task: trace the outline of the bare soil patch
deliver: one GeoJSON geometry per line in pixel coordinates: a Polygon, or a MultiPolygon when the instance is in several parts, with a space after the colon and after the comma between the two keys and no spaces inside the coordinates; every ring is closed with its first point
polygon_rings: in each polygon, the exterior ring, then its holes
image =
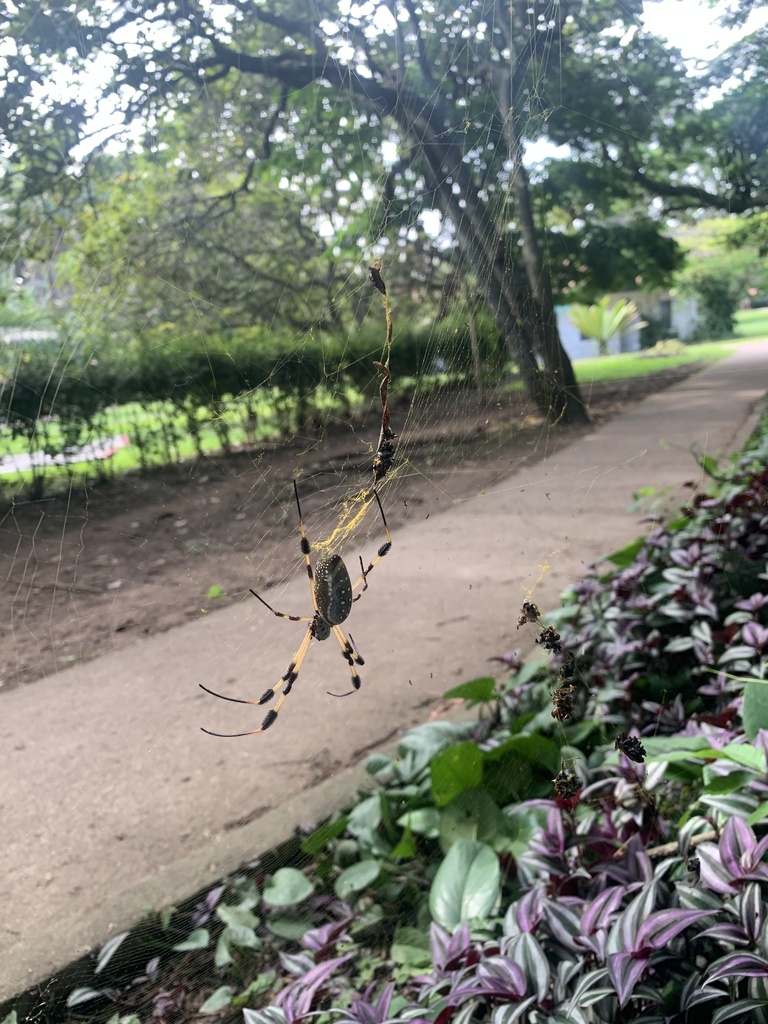
{"type": "MultiPolygon", "coordinates": [[[[250,587],[267,589],[294,568],[299,543],[295,516],[284,513],[291,505],[291,480],[300,470],[303,511],[307,521],[320,502],[325,508],[371,482],[370,468],[381,412],[374,402],[366,415],[352,424],[328,423],[321,440],[298,438],[280,445],[166,467],[148,474],[125,476],[108,485],[70,490],[68,494],[36,502],[15,500],[0,517],[0,637],[4,654],[0,667],[0,689],[8,690],[46,676],[80,660],[89,659],[199,617],[246,596],[250,587]],[[207,597],[211,587],[221,588],[225,597],[207,597]]],[[[393,533],[409,516],[424,515],[425,495],[437,489],[451,501],[469,497],[524,466],[545,458],[592,428],[549,427],[520,393],[490,392],[480,408],[475,392],[448,390],[437,393],[410,415],[407,404],[392,398],[392,425],[401,434],[398,457],[409,460],[394,489],[386,491],[385,511],[393,533]]],[[[691,365],[640,378],[595,386],[587,396],[595,423],[603,423],[624,407],[681,380],[700,367],[691,365]]]]}

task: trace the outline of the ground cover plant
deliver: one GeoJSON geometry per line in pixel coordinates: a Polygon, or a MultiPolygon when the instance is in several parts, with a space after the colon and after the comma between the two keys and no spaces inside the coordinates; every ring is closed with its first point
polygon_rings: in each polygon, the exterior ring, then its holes
{"type": "Polygon", "coordinates": [[[609,558],[568,593],[556,615],[542,617],[533,602],[523,605],[518,627],[535,630],[544,659],[521,665],[514,652],[498,658],[510,671],[503,684],[490,677],[463,684],[447,694],[483,711],[476,722],[428,722],[403,736],[395,756],[373,755],[367,764],[372,786],[356,804],[273,856],[245,867],[178,910],[171,909],[101,949],[92,978],[68,992],[68,1007],[40,1015],[138,1024],[151,1019],[244,1018],[248,1024],[284,1024],[305,1019],[369,1023],[393,1020],[532,1022],[712,1022],[765,1020],[768,1006],[768,851],[768,410],[742,454],[725,470],[705,461],[716,487],[695,497],[679,517],[609,558]]]}

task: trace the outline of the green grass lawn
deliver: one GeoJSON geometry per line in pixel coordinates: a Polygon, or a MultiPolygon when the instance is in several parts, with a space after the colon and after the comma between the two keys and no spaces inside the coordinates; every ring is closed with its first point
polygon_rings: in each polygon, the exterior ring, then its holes
{"type": "Polygon", "coordinates": [[[764,338],[768,339],[768,306],[763,308],[740,311],[736,316],[737,325],[736,332],[738,337],[743,338],[764,338]]]}
{"type": "MultiPolygon", "coordinates": [[[[36,477],[44,477],[46,492],[101,475],[115,475],[142,468],[142,456],[146,465],[159,465],[174,461],[193,459],[196,454],[195,443],[189,433],[185,417],[168,402],[151,402],[146,405],[135,403],[107,408],[97,416],[90,430],[84,430],[74,443],[81,446],[95,439],[127,434],[131,444],[103,462],[75,463],[68,466],[52,465],[0,475],[0,488],[8,494],[15,494],[28,488],[36,477]]],[[[244,427],[244,406],[242,402],[230,401],[222,415],[229,428],[229,443],[234,448],[251,442],[277,436],[279,426],[270,395],[252,404],[259,423],[252,428],[250,439],[244,427]]],[[[44,450],[53,456],[61,451],[65,443],[58,421],[38,423],[38,431],[31,445],[28,438],[21,436],[14,437],[8,428],[0,428],[0,457],[44,450]]],[[[201,420],[199,429],[201,446],[206,455],[221,450],[221,439],[209,415],[201,420]]]]}
{"type": "Polygon", "coordinates": [[[734,338],[713,342],[704,342],[690,345],[679,355],[651,358],[638,353],[629,353],[578,360],[573,364],[578,382],[586,385],[599,382],[632,378],[696,362],[715,362],[729,355],[740,343],[768,338],[768,307],[754,310],[739,311],[736,315],[736,332],[734,338]]]}
{"type": "Polygon", "coordinates": [[[583,359],[574,362],[574,370],[579,384],[589,384],[606,381],[620,380],[644,376],[661,371],[700,362],[711,363],[724,358],[734,350],[740,340],[734,340],[707,342],[689,346],[680,355],[657,357],[648,357],[636,352],[583,359]]]}

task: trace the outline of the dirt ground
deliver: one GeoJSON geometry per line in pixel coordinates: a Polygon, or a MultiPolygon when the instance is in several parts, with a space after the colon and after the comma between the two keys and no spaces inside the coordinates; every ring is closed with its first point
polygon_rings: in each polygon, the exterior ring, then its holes
{"type": "MultiPolygon", "coordinates": [[[[312,539],[312,510],[327,509],[370,481],[371,452],[378,436],[379,411],[374,403],[366,416],[350,424],[328,424],[321,440],[296,438],[285,444],[163,468],[146,475],[127,475],[111,483],[36,502],[18,500],[4,508],[0,520],[0,635],[4,656],[0,669],[0,689],[8,690],[40,679],[76,661],[90,659],[244,598],[251,587],[265,591],[295,569],[298,552],[297,524],[291,508],[291,479],[300,473],[303,512],[312,539]],[[208,596],[212,586],[224,595],[208,596]]],[[[393,532],[410,515],[419,515],[420,495],[428,479],[456,500],[473,495],[519,468],[543,458],[584,431],[549,427],[520,393],[488,393],[481,406],[474,391],[441,391],[414,411],[392,399],[392,424],[400,434],[398,459],[407,458],[406,471],[398,481],[397,501],[386,503],[387,518],[393,532]]],[[[691,365],[637,379],[594,386],[587,397],[594,420],[601,424],[627,406],[688,376],[699,367],[691,365]]]]}

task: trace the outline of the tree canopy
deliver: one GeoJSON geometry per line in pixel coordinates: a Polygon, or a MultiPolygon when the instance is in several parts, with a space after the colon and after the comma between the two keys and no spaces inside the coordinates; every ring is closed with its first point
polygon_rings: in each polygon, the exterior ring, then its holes
{"type": "MultiPolygon", "coordinates": [[[[543,410],[570,420],[584,415],[570,364],[559,342],[553,306],[559,295],[593,299],[602,289],[666,283],[682,256],[664,229],[664,211],[680,214],[704,208],[747,214],[766,208],[766,81],[751,73],[765,59],[766,39],[758,32],[704,73],[690,74],[679,54],[642,30],[642,0],[565,0],[561,3],[483,0],[456,6],[440,0],[405,0],[340,8],[333,0],[241,0],[225,5],[203,0],[115,6],[106,0],[70,4],[31,1],[2,17],[6,66],[0,123],[14,171],[3,182],[9,204],[24,204],[56,192],[60,209],[89,207],[81,186],[109,164],[94,116],[97,106],[153,167],[142,166],[137,190],[147,205],[142,260],[158,262],[205,305],[220,284],[227,316],[254,315],[241,296],[252,296],[262,315],[270,309],[268,253],[253,236],[267,232],[302,298],[294,305],[296,322],[334,320],[334,264],[379,252],[388,260],[415,243],[472,276],[543,410]],[[528,167],[526,147],[541,139],[567,147],[569,155],[542,168],[528,167]],[[439,239],[425,237],[425,212],[438,211],[439,239]],[[185,245],[204,222],[204,253],[185,245]],[[717,101],[704,105],[708,88],[727,83],[717,101]],[[260,290],[246,286],[260,276],[260,290]]],[[[135,211],[114,209],[114,223],[141,222],[135,211]]]]}

